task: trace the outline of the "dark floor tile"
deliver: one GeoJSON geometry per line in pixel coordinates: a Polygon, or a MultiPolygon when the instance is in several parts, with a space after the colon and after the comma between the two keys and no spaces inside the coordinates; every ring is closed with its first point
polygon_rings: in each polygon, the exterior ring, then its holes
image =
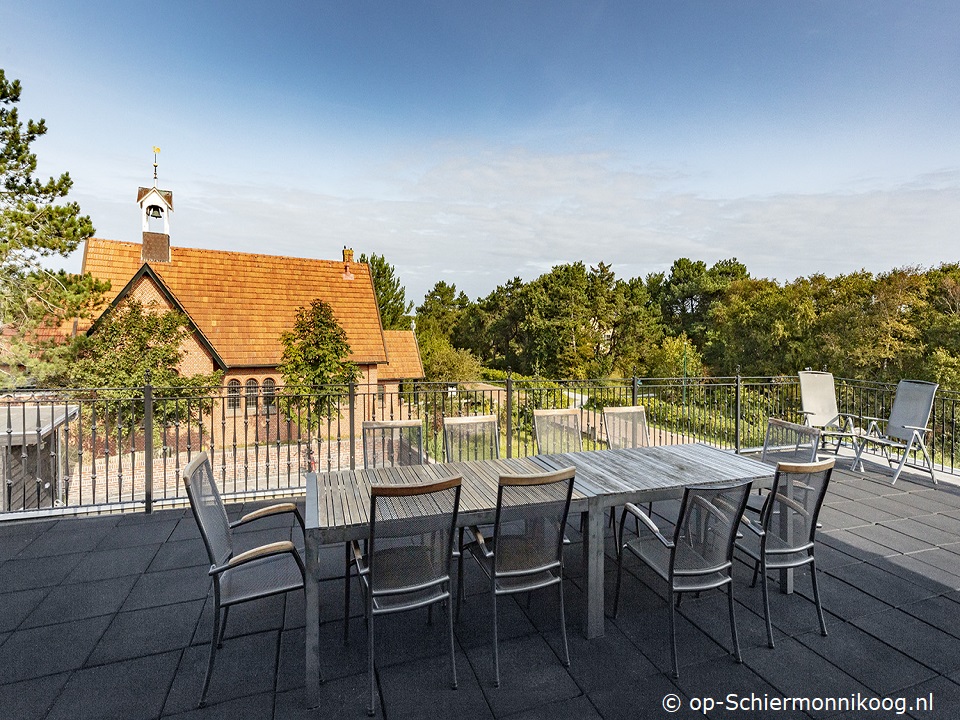
{"type": "Polygon", "coordinates": [[[57,556],[67,551],[75,553],[92,551],[108,535],[114,530],[119,519],[118,515],[98,518],[72,518],[61,520],[53,527],[38,537],[19,553],[18,558],[31,558],[57,556]]]}
{"type": "Polygon", "coordinates": [[[587,697],[605,720],[636,720],[640,718],[681,718],[685,720],[704,719],[703,711],[691,709],[689,698],[681,693],[678,687],[664,674],[657,674],[649,677],[641,684],[630,682],[619,683],[587,693],[587,697]],[[679,708],[675,710],[666,711],[664,707],[679,708]],[[672,701],[679,704],[671,706],[672,701]]]}
{"type": "Polygon", "coordinates": [[[498,717],[536,708],[548,703],[574,698],[582,693],[557,656],[541,636],[533,635],[528,637],[503,641],[499,645],[501,684],[499,688],[493,686],[494,676],[490,649],[477,647],[467,651],[470,663],[475,668],[481,688],[494,715],[498,717]]]}
{"type": "MultiPolygon", "coordinates": [[[[163,715],[171,720],[274,720],[274,716],[279,720],[297,717],[297,715],[288,713],[274,715],[275,698],[273,693],[262,693],[254,696],[240,698],[206,706],[202,709],[195,709],[173,715],[163,715]]],[[[305,713],[307,708],[302,708],[305,713]]]]}
{"type": "Polygon", "coordinates": [[[131,523],[119,525],[106,535],[102,539],[97,546],[97,550],[106,550],[131,547],[139,545],[151,545],[165,542],[170,536],[179,521],[175,517],[164,520],[133,524],[131,523]]]}
{"type": "Polygon", "coordinates": [[[171,540],[162,543],[146,570],[150,572],[157,572],[195,567],[210,568],[210,563],[206,548],[200,538],[175,541],[171,540]]]}
{"type": "Polygon", "coordinates": [[[919,720],[930,720],[934,718],[953,718],[960,717],[960,684],[945,677],[939,677],[902,690],[900,696],[904,698],[905,707],[910,716],[919,720]]]}
{"type": "Polygon", "coordinates": [[[179,651],[85,669],[73,674],[57,700],[49,715],[47,720],[105,720],[115,718],[119,720],[148,720],[159,717],[179,659],[179,651]]]}
{"type": "Polygon", "coordinates": [[[915,617],[900,610],[892,610],[855,619],[853,623],[879,640],[893,647],[930,668],[942,674],[948,674],[960,669],[960,639],[920,620],[915,617]]]}
{"type": "Polygon", "coordinates": [[[493,717],[480,686],[483,680],[478,678],[463,652],[456,652],[458,686],[455,690],[451,688],[451,675],[449,654],[378,668],[377,674],[379,693],[382,699],[377,698],[377,709],[392,720],[418,720],[425,717],[448,718],[458,717],[479,719],[493,717]]]}
{"type": "Polygon", "coordinates": [[[900,609],[904,612],[955,637],[960,638],[960,623],[958,619],[960,615],[960,602],[947,596],[935,596],[918,602],[905,605],[900,609]]]}
{"type": "MultiPolygon", "coordinates": [[[[569,672],[581,689],[588,693],[602,688],[627,682],[643,683],[651,675],[657,674],[661,671],[609,620],[603,637],[587,640],[581,631],[568,632],[568,643],[571,662],[569,672]]],[[[562,639],[556,631],[548,635],[547,639],[557,656],[563,657],[562,639]]]]}
{"type": "MultiPolygon", "coordinates": [[[[312,709],[306,707],[305,697],[303,688],[276,694],[275,716],[276,720],[317,720],[317,718],[333,718],[347,720],[367,720],[368,686],[365,673],[327,680],[320,685],[318,708],[312,709]]],[[[387,717],[384,713],[379,712],[378,717],[387,717]]]]}
{"type": "Polygon", "coordinates": [[[877,508],[866,504],[861,500],[841,502],[830,505],[834,509],[861,519],[869,523],[875,523],[895,519],[899,516],[894,512],[877,508]]]}
{"type": "MultiPolygon", "coordinates": [[[[231,606],[226,622],[223,638],[229,638],[273,630],[278,630],[283,628],[285,600],[284,595],[275,595],[231,606]]],[[[210,642],[213,622],[214,598],[212,591],[205,600],[199,622],[196,626],[193,644],[201,644],[210,642]]]]}
{"type": "Polygon", "coordinates": [[[17,629],[23,621],[51,591],[50,587],[28,590],[0,594],[0,632],[7,632],[17,629]]]}
{"type": "Polygon", "coordinates": [[[86,557],[84,552],[66,552],[66,547],[64,554],[57,556],[50,556],[38,558],[16,558],[6,561],[2,566],[3,583],[5,591],[14,591],[54,586],[60,584],[75,568],[86,557]]]}
{"type": "Polygon", "coordinates": [[[81,668],[110,623],[110,616],[101,616],[85,620],[18,630],[10,634],[0,648],[0,685],[81,668]]]}
{"type": "Polygon", "coordinates": [[[846,554],[851,555],[865,561],[878,557],[899,554],[898,552],[886,546],[855,533],[853,530],[838,530],[838,531],[817,532],[817,542],[830,546],[846,554]]]}
{"type": "Polygon", "coordinates": [[[201,534],[196,521],[191,512],[187,512],[178,522],[176,527],[170,536],[169,541],[175,541],[195,539],[201,539],[201,534]]]}
{"type": "Polygon", "coordinates": [[[870,522],[842,511],[834,506],[825,504],[822,508],[818,520],[826,531],[832,530],[849,529],[872,524],[870,522]]]}
{"type": "MultiPolygon", "coordinates": [[[[214,670],[207,698],[209,704],[214,705],[233,699],[274,691],[279,640],[277,631],[235,638],[225,642],[217,652],[214,670]]],[[[194,709],[199,699],[208,662],[210,645],[194,645],[184,650],[162,713],[168,715],[194,709]]]]}
{"type": "Polygon", "coordinates": [[[548,704],[543,706],[508,716],[510,720],[587,720],[598,719],[602,718],[587,696],[582,696],[576,698],[548,704]]]}
{"type": "Polygon", "coordinates": [[[190,568],[147,573],[139,577],[121,610],[133,610],[206,598],[212,583],[206,571],[201,567],[190,568]]]}
{"type": "Polygon", "coordinates": [[[187,648],[194,634],[202,607],[202,600],[192,602],[161,606],[117,614],[87,662],[88,666],[109,663],[141,656],[187,648]]]}
{"type": "Polygon", "coordinates": [[[800,641],[876,693],[882,695],[892,695],[907,687],[932,678],[936,673],[917,662],[905,654],[883,643],[861,629],[846,623],[836,623],[829,628],[829,637],[821,637],[819,633],[799,636],[800,641]]]}
{"type": "Polygon", "coordinates": [[[865,592],[874,597],[895,607],[908,603],[917,601],[936,594],[925,586],[902,578],[870,563],[859,563],[852,565],[847,565],[827,571],[829,575],[841,579],[859,590],[865,592]]]}
{"type": "Polygon", "coordinates": [[[3,716],[12,720],[41,720],[46,717],[48,712],[70,677],[70,673],[66,672],[11,684],[0,685],[0,707],[3,716]]]}
{"type": "Polygon", "coordinates": [[[130,547],[105,550],[97,550],[86,553],[66,579],[67,583],[86,582],[130,575],[140,575],[148,568],[159,550],[164,546],[160,544],[145,544],[130,547]]]}
{"type": "MultiPolygon", "coordinates": [[[[906,553],[915,552],[932,548],[933,544],[904,533],[886,525],[878,524],[854,528],[849,531],[850,533],[867,539],[896,553],[906,553]]],[[[883,554],[890,554],[888,551],[883,554]]]]}
{"type": "Polygon", "coordinates": [[[33,627],[58,622],[73,621],[103,615],[113,615],[125,601],[138,578],[134,575],[82,583],[64,584],[51,589],[45,598],[23,622],[23,627],[33,627]]]}

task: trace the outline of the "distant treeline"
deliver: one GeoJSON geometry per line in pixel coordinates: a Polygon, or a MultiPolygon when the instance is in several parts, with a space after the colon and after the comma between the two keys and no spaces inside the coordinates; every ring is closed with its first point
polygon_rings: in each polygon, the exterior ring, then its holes
{"type": "Polygon", "coordinates": [[[643,278],[619,279],[605,262],[589,268],[581,262],[559,266],[527,283],[516,277],[475,302],[446,282],[438,282],[416,310],[416,329],[428,378],[453,380],[480,377],[485,369],[552,378],[598,378],[617,376],[665,377],[733,374],[760,375],[793,374],[806,367],[829,369],[836,376],[891,381],[906,377],[939,381],[943,386],[960,390],[960,264],[952,263],[929,269],[907,267],[876,275],[864,271],[831,278],[818,274],[784,283],[751,277],[743,264],[732,258],[711,266],[682,257],[674,262],[669,273],[652,273],[643,278]]]}

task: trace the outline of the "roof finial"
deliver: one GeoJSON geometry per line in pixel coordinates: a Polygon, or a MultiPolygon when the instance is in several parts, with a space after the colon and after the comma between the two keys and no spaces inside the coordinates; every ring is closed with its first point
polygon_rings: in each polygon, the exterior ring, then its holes
{"type": "Polygon", "coordinates": [[[153,146],[154,158],[153,166],[154,170],[154,173],[153,177],[154,181],[154,187],[157,187],[157,179],[158,181],[157,171],[158,165],[157,160],[157,156],[160,152],[160,147],[156,146],[153,146]]]}

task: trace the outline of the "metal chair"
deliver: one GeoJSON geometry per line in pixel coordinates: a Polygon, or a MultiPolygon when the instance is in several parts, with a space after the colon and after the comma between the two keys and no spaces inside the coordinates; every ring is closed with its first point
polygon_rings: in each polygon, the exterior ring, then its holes
{"type": "Polygon", "coordinates": [[[533,411],[534,427],[538,454],[551,454],[571,452],[580,452],[582,448],[582,437],[579,412],[575,407],[567,409],[546,409],[533,411]]]}
{"type": "Polygon", "coordinates": [[[625,549],[637,556],[668,584],[671,660],[674,679],[679,677],[676,640],[675,609],[683,593],[699,592],[727,586],[732,639],[736,661],[742,663],[735,620],[732,575],[732,557],[738,526],[742,519],[751,483],[747,480],[710,485],[685,487],[684,493],[672,540],[668,540],[649,516],[632,503],[626,505],[620,519],[620,536],[623,537],[623,526],[628,515],[636,517],[650,531],[622,544],[619,556],[613,615],[618,613],[625,549]]]}
{"type": "Polygon", "coordinates": [[[418,419],[375,421],[363,421],[362,426],[362,438],[364,465],[366,469],[373,468],[423,464],[424,460],[422,428],[422,421],[418,419]]]}
{"type": "Polygon", "coordinates": [[[760,461],[776,465],[779,462],[788,462],[807,463],[816,461],[822,435],[821,430],[814,426],[801,425],[776,418],[768,418],[767,428],[760,461]]]}
{"type": "Polygon", "coordinates": [[[565,527],[572,494],[575,470],[571,467],[543,475],[504,475],[499,478],[497,505],[492,537],[489,544],[477,526],[469,529],[472,540],[462,545],[458,564],[459,574],[463,578],[463,556],[468,553],[474,557],[489,580],[493,606],[492,621],[495,686],[500,687],[498,639],[497,599],[502,595],[525,593],[555,585],[559,593],[560,621],[564,651],[564,666],[569,666],[569,653],[567,641],[563,592],[563,562],[562,551],[565,527]]]}
{"type": "Polygon", "coordinates": [[[303,534],[304,522],[294,503],[283,503],[256,510],[231,523],[228,519],[221,497],[214,481],[210,463],[205,452],[199,452],[183,471],[183,480],[194,516],[197,522],[211,563],[209,574],[213,579],[214,599],[214,621],[209,660],[198,707],[203,707],[211,679],[217,649],[221,647],[230,606],[295,590],[305,588],[305,570],[303,561],[294,544],[288,540],[270,543],[235,555],[232,534],[234,528],[259,519],[279,514],[293,513],[303,534]]]}
{"type": "Polygon", "coordinates": [[[904,467],[908,466],[926,471],[937,485],[932,458],[924,442],[925,436],[932,431],[927,427],[939,383],[911,380],[901,380],[898,384],[889,418],[885,421],[879,418],[863,418],[870,420],[867,432],[863,435],[852,467],[863,469],[861,455],[868,444],[879,448],[891,466],[894,462],[893,450],[901,455],[891,483],[895,483],[904,467]],[[923,465],[908,462],[909,455],[918,451],[922,453],[923,465]],[[881,423],[885,427],[880,430],[881,423]]]}
{"type": "Polygon", "coordinates": [[[443,417],[445,462],[496,459],[500,457],[500,442],[497,415],[482,415],[484,416],[443,417]]]}
{"type": "Polygon", "coordinates": [[[832,458],[825,461],[806,463],[778,463],[773,485],[760,513],[759,525],[744,518],[744,524],[750,530],[736,541],[736,548],[747,554],[755,563],[752,587],[756,585],[758,574],[763,580],[762,588],[768,641],[769,648],[774,648],[774,643],[768,596],[767,571],[773,569],[788,570],[809,564],[814,597],[822,636],[827,634],[817,581],[814,551],[814,538],[817,527],[817,520],[835,463],[832,458]]]}
{"type": "Polygon", "coordinates": [[[603,418],[608,447],[612,449],[647,447],[651,445],[644,406],[623,406],[621,407],[603,407],[603,418]]]}
{"type": "Polygon", "coordinates": [[[854,423],[855,416],[839,413],[834,376],[828,372],[806,370],[798,373],[801,395],[802,414],[806,425],[819,429],[821,434],[820,440],[826,448],[827,439],[833,439],[833,450],[836,455],[842,443],[847,441],[852,445],[854,452],[858,452],[861,433],[854,423]]]}
{"type": "MultiPolygon", "coordinates": [[[[452,680],[452,689],[457,688],[450,578],[451,555],[459,505],[461,477],[453,477],[430,483],[383,485],[375,485],[371,487],[370,530],[363,549],[358,541],[351,542],[352,562],[360,579],[365,598],[365,612],[368,634],[368,672],[370,691],[368,715],[373,716],[375,712],[375,618],[381,615],[432,606],[440,602],[447,602],[452,680]]],[[[349,606],[349,583],[347,602],[349,606]]]]}

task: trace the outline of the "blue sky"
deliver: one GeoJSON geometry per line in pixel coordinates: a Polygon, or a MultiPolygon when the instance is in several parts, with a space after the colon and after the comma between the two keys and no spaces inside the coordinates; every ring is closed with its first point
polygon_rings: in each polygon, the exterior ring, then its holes
{"type": "Polygon", "coordinates": [[[22,115],[46,118],[50,132],[35,147],[44,173],[71,172],[75,198],[94,221],[99,237],[137,241],[140,230],[135,188],[152,183],[152,145],[160,146],[160,186],[174,191],[171,241],[176,245],[336,259],[344,245],[388,257],[415,303],[441,278],[477,298],[517,274],[530,280],[559,262],[606,262],[623,278],[665,270],[680,255],[709,262],[737,256],[754,275],[785,280],[818,272],[830,274],[960,261],[960,2],[860,1],[477,2],[428,1],[90,3],[6,0],[0,7],[0,67],[23,83],[22,115]]]}

